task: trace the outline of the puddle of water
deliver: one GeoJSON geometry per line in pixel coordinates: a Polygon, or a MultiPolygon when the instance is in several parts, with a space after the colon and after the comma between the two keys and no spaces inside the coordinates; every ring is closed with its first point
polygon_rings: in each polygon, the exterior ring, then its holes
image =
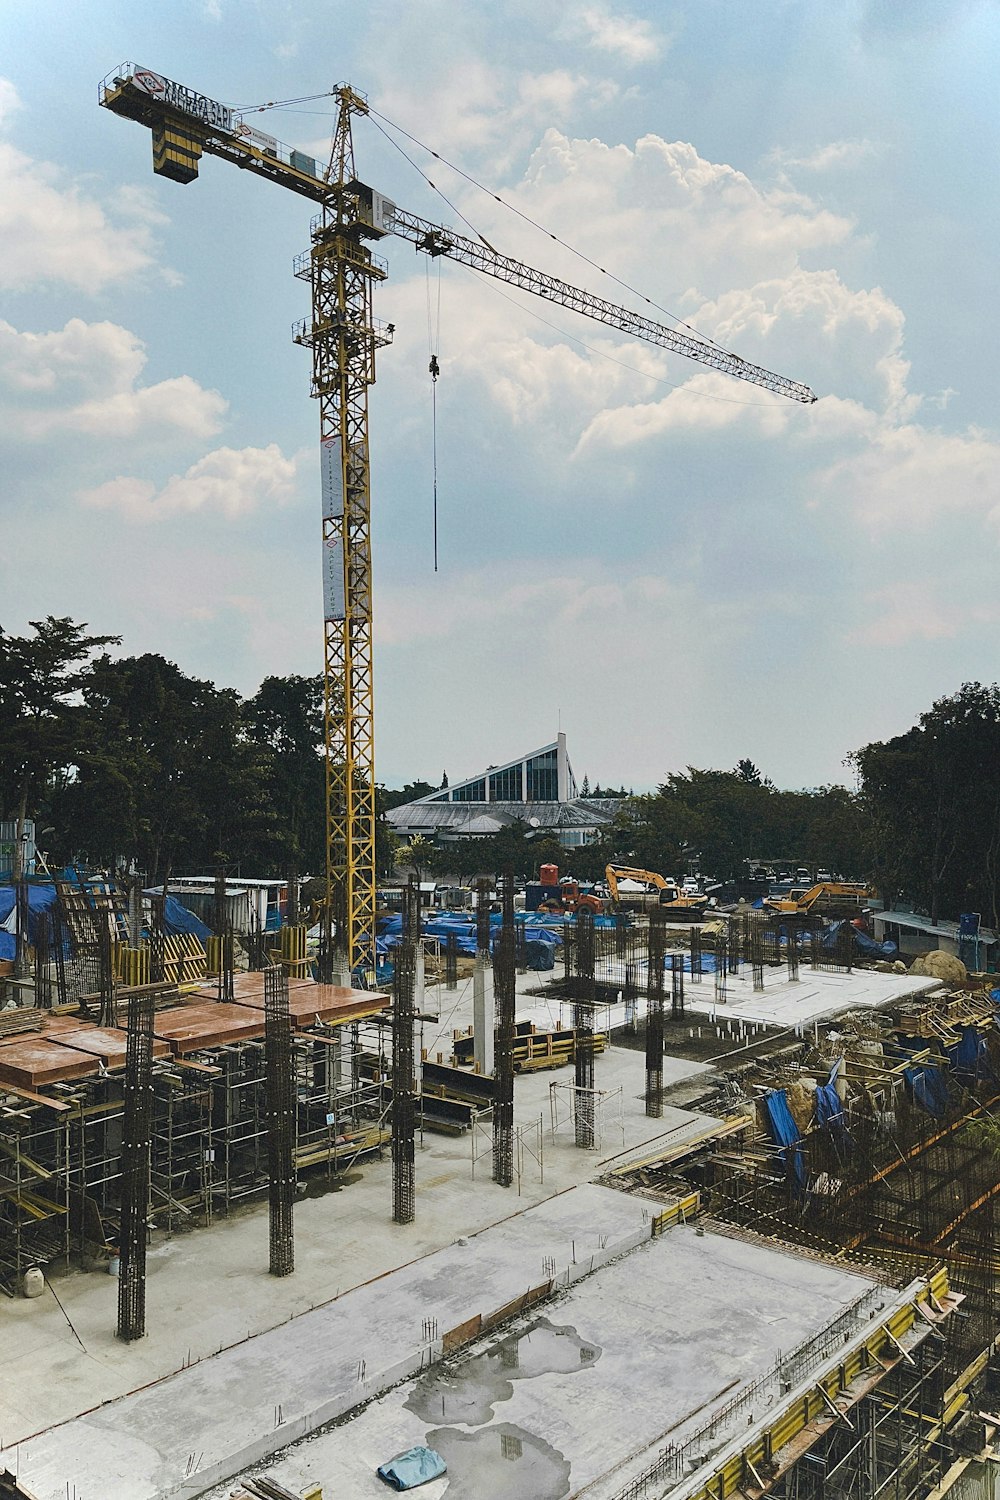
{"type": "Polygon", "coordinates": [[[560,1500],[570,1492],[570,1464],[559,1451],[539,1437],[514,1424],[494,1424],[474,1433],[465,1433],[453,1428],[441,1428],[428,1432],[426,1442],[446,1461],[449,1481],[446,1500],[560,1500]]]}
{"type": "Polygon", "coordinates": [[[496,1403],[511,1399],[514,1381],[551,1373],[567,1374],[588,1368],[600,1357],[601,1347],[581,1339],[574,1327],[553,1325],[548,1319],[539,1318],[523,1331],[503,1338],[482,1354],[456,1364],[437,1366],[418,1379],[404,1406],[422,1420],[478,1426],[491,1421],[496,1403]]]}

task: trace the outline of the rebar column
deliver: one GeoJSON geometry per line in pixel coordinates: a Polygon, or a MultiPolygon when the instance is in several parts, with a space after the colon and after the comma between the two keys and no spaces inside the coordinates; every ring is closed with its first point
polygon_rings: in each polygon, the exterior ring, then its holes
{"type": "Polygon", "coordinates": [[[281,965],[271,965],[264,972],[265,1022],[265,1084],[269,1180],[269,1274],[282,1277],[291,1274],[294,1268],[293,1208],[295,1189],[294,1145],[295,1105],[287,976],[281,965]]]}
{"type": "Polygon", "coordinates": [[[458,955],[457,940],[454,934],[449,934],[446,939],[444,953],[444,968],[445,990],[452,991],[457,990],[458,980],[458,972],[457,959],[458,955]]]}
{"type": "Polygon", "coordinates": [[[700,984],[703,970],[702,961],[703,948],[701,928],[693,925],[690,929],[690,948],[691,960],[690,967],[692,982],[700,984]]]}
{"type": "Polygon", "coordinates": [[[578,1148],[592,1149],[595,1141],[593,1012],[595,993],[595,931],[593,914],[589,911],[578,911],[575,919],[577,938],[577,985],[574,1005],[575,1121],[575,1141],[578,1148]]]}
{"type": "Polygon", "coordinates": [[[645,1112],[648,1118],[661,1118],[663,1110],[664,991],[665,935],[663,923],[651,915],[648,937],[646,1040],[646,1081],[645,1112]]]}
{"type": "Polygon", "coordinates": [[[787,977],[789,982],[797,982],[799,978],[799,946],[800,924],[790,917],[786,924],[786,953],[787,977]]]}
{"type": "Polygon", "coordinates": [[[513,873],[508,871],[500,879],[501,924],[494,950],[494,994],[496,1009],[496,1027],[494,1057],[493,1123],[493,1180],[503,1186],[511,1186],[514,1178],[514,1155],[513,1126],[515,998],[514,883],[513,873]]]}
{"type": "Polygon", "coordinates": [[[61,904],[58,899],[51,909],[52,925],[52,950],[56,972],[56,988],[57,1004],[62,1006],[67,1004],[67,985],[65,961],[65,936],[61,904]]]}
{"type": "Polygon", "coordinates": [[[50,943],[48,913],[41,912],[36,916],[35,931],[34,997],[35,1006],[40,1009],[52,1009],[52,983],[50,961],[51,944],[50,943]]]}
{"type": "Polygon", "coordinates": [[[419,940],[419,887],[411,883],[404,892],[402,936],[395,954],[393,989],[392,1065],[392,1142],[393,1222],[401,1224],[413,1222],[415,1215],[415,1104],[413,1071],[414,1067],[414,995],[416,968],[416,951],[419,940]]]}
{"type": "Polygon", "coordinates": [[[98,934],[98,974],[100,999],[99,1006],[99,1026],[110,1027],[117,1025],[117,1017],[114,990],[114,979],[112,961],[112,944],[108,917],[102,913],[97,916],[98,934]]]}
{"type": "Polygon", "coordinates": [[[121,1160],[120,1253],[117,1336],[125,1341],[135,1340],[145,1335],[146,1244],[149,1195],[150,1149],[152,1106],[153,994],[146,989],[130,995],[128,1001],[121,1160]]]}
{"type": "Polygon", "coordinates": [[[724,1004],[727,1000],[727,984],[729,965],[727,940],[725,936],[718,936],[715,941],[714,996],[716,1004],[724,1004]]]}
{"type": "Polygon", "coordinates": [[[15,883],[15,966],[14,973],[17,978],[24,978],[27,972],[27,951],[30,945],[29,887],[26,879],[20,876],[15,883]]]}
{"type": "Polygon", "coordinates": [[[671,957],[671,981],[672,1019],[683,1019],[685,1013],[684,990],[684,953],[673,953],[671,957]]]}
{"type": "Polygon", "coordinates": [[[319,943],[317,955],[317,978],[320,983],[332,983],[333,975],[333,955],[332,910],[328,899],[323,905],[321,913],[319,943]]]}

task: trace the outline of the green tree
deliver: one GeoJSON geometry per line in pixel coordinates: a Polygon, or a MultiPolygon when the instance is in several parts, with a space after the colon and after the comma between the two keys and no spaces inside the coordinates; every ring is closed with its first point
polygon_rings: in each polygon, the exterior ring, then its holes
{"type": "Polygon", "coordinates": [[[12,636],[0,628],[0,783],[4,808],[16,819],[15,876],[20,874],[23,827],[29,812],[37,813],[51,795],[55,780],[72,774],[87,724],[78,700],[93,670],[93,654],[108,644],[118,644],[119,636],[88,636],[86,624],[77,624],[68,617],[47,616],[45,620],[29,622],[34,636],[12,636]]]}
{"type": "Polygon", "coordinates": [[[249,740],[263,751],[265,790],[269,813],[268,845],[259,851],[262,858],[277,859],[282,867],[293,866],[301,873],[325,870],[325,774],[324,685],[322,675],[309,676],[267,677],[246,705],[244,715],[249,740]]]}
{"type": "Polygon", "coordinates": [[[151,654],[114,661],[104,656],[95,663],[80,691],[86,730],[74,775],[65,784],[53,808],[64,853],[103,863],[132,859],[156,881],[185,865],[211,869],[222,857],[234,868],[247,859],[255,862],[274,825],[268,810],[265,755],[244,733],[243,704],[237,692],[189,677],[161,656],[151,654]]]}
{"type": "Polygon", "coordinates": [[[861,781],[861,807],[866,820],[875,876],[883,895],[891,898],[903,892],[929,911],[932,921],[970,909],[984,911],[994,926],[1000,918],[1000,687],[967,682],[956,694],[937,700],[905,734],[863,747],[854,757],[861,781]]]}

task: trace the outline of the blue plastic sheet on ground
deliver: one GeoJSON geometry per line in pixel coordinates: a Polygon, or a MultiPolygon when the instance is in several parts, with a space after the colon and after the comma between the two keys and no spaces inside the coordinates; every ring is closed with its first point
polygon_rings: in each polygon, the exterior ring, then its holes
{"type": "Polygon", "coordinates": [[[942,1118],[948,1108],[949,1098],[946,1081],[940,1069],[932,1066],[906,1068],[903,1075],[911,1088],[915,1101],[928,1113],[937,1118],[942,1118]]]}
{"type": "Polygon", "coordinates": [[[764,1096],[771,1133],[776,1143],[784,1148],[780,1154],[782,1162],[793,1170],[800,1184],[805,1184],[805,1167],[799,1143],[800,1133],[788,1105],[787,1095],[785,1089],[774,1089],[764,1096]]]}
{"type": "Polygon", "coordinates": [[[418,1487],[447,1473],[445,1461],[435,1450],[417,1445],[377,1468],[378,1476],[397,1491],[405,1491],[418,1487]]]}
{"type": "MultiPolygon", "coordinates": [[[[421,922],[421,936],[445,943],[451,938],[455,939],[456,952],[466,956],[474,956],[477,950],[476,925],[475,920],[464,915],[445,914],[437,916],[424,917],[421,922]]],[[[562,941],[561,933],[562,917],[549,914],[515,913],[515,921],[528,943],[542,943],[554,950],[562,941]]],[[[377,945],[382,945],[376,950],[387,956],[400,942],[402,937],[402,916],[398,912],[379,917],[377,945]]],[[[501,914],[491,914],[490,927],[491,948],[495,941],[502,922],[501,914]]],[[[539,967],[550,968],[554,965],[548,963],[539,967]]]]}

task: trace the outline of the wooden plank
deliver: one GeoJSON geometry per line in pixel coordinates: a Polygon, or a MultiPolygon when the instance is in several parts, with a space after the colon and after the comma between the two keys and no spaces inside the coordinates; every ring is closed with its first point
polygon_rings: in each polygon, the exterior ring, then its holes
{"type": "Polygon", "coordinates": [[[49,1108],[57,1112],[66,1112],[74,1107],[65,1102],[47,1097],[22,1087],[7,1083],[0,1083],[0,1093],[6,1093],[49,1108]]]}

